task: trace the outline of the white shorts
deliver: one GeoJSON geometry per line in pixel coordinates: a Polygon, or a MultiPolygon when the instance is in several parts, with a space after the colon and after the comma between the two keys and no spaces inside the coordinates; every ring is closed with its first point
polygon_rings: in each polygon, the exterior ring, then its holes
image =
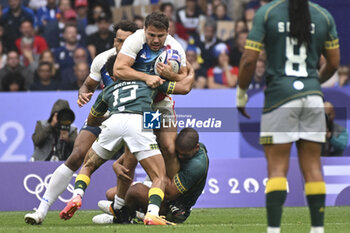
{"type": "Polygon", "coordinates": [[[261,119],[260,144],[280,144],[294,142],[302,139],[310,141],[324,143],[326,138],[326,124],[323,100],[321,96],[315,95],[311,95],[290,101],[284,104],[271,112],[263,114],[261,119]]]}
{"type": "Polygon", "coordinates": [[[176,121],[176,114],[174,108],[174,102],[171,96],[169,95],[167,95],[164,99],[156,103],[154,103],[154,108],[155,110],[159,110],[160,113],[162,113],[163,120],[168,121],[176,121]]]}
{"type": "Polygon", "coordinates": [[[124,142],[126,143],[132,153],[134,154],[138,161],[155,155],[162,154],[159,150],[158,145],[156,141],[156,137],[152,131],[146,131],[142,129],[143,121],[143,115],[137,114],[119,113],[121,114],[113,114],[112,116],[102,123],[101,128],[102,129],[101,133],[92,146],[93,150],[102,158],[108,160],[123,146],[124,142]]]}

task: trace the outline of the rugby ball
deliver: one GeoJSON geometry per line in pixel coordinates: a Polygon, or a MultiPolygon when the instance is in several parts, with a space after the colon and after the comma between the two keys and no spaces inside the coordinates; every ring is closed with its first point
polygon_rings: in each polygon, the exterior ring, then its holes
{"type": "Polygon", "coordinates": [[[157,57],[157,58],[154,65],[154,70],[156,75],[159,75],[156,68],[158,63],[160,62],[165,64],[169,64],[171,67],[173,71],[173,72],[178,73],[180,69],[181,59],[181,58],[178,51],[173,49],[168,49],[164,51],[157,57]]]}

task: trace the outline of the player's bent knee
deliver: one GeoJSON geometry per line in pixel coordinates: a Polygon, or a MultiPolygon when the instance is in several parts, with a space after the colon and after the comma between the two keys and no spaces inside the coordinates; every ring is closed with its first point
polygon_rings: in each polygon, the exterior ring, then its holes
{"type": "Polygon", "coordinates": [[[113,187],[107,190],[106,192],[106,196],[107,200],[112,201],[113,201],[117,190],[116,187],[117,186],[113,187]]]}

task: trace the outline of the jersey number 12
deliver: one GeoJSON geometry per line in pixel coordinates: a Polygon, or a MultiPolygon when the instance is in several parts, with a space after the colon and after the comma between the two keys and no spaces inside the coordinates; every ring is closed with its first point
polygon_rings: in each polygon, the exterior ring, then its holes
{"type": "Polygon", "coordinates": [[[291,39],[290,37],[286,37],[286,54],[287,60],[285,64],[285,73],[287,76],[302,77],[306,77],[308,76],[306,64],[307,55],[306,52],[307,52],[305,44],[303,44],[299,47],[296,39],[291,39]]]}

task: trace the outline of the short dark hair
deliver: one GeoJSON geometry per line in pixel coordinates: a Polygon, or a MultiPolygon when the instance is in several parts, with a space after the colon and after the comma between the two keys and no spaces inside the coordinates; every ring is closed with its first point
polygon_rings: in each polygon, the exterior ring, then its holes
{"type": "Polygon", "coordinates": [[[140,15],[134,15],[133,20],[133,22],[137,20],[139,20],[144,21],[144,17],[143,17],[140,15]]]}
{"type": "Polygon", "coordinates": [[[135,31],[139,29],[137,25],[135,23],[128,20],[123,20],[121,21],[117,24],[113,26],[114,32],[114,33],[118,33],[117,32],[120,28],[121,30],[134,33],[135,31]]]}
{"type": "Polygon", "coordinates": [[[25,85],[25,79],[22,74],[16,71],[17,72],[10,72],[5,75],[2,81],[3,91],[10,91],[10,85],[14,83],[18,84],[19,88],[19,91],[24,91],[26,90],[25,85]]]}
{"type": "Polygon", "coordinates": [[[20,25],[21,25],[26,22],[30,23],[30,24],[33,28],[33,22],[31,20],[27,19],[23,19],[20,23],[20,25]]]}
{"type": "Polygon", "coordinates": [[[164,2],[166,3],[162,3],[159,8],[160,11],[163,12],[164,12],[166,7],[168,7],[168,6],[172,8],[173,11],[174,9],[174,5],[173,4],[169,2],[164,2]]]}
{"type": "Polygon", "coordinates": [[[78,34],[78,29],[76,25],[72,24],[66,24],[63,30],[64,34],[65,33],[67,29],[71,27],[74,28],[75,28],[75,29],[78,34]]]}
{"type": "Polygon", "coordinates": [[[214,7],[214,11],[216,11],[217,8],[221,6],[225,8],[226,12],[227,10],[227,5],[225,3],[221,2],[219,3],[214,7]]]}
{"type": "Polygon", "coordinates": [[[113,76],[113,69],[114,65],[117,55],[116,54],[109,57],[105,64],[105,66],[106,70],[111,77],[113,76]]]}
{"type": "Polygon", "coordinates": [[[167,31],[169,27],[169,20],[167,16],[163,13],[158,11],[154,12],[153,12],[146,17],[145,22],[145,28],[148,28],[149,26],[153,26],[158,29],[164,29],[167,31]]]}
{"type": "Polygon", "coordinates": [[[52,63],[44,61],[40,61],[42,62],[39,62],[37,70],[38,68],[39,70],[39,67],[47,65],[48,67],[49,65],[50,70],[51,70],[53,66],[52,63]]]}
{"type": "Polygon", "coordinates": [[[97,19],[97,22],[106,21],[106,22],[110,22],[111,21],[111,17],[106,14],[107,13],[102,12],[97,19]]]}
{"type": "Polygon", "coordinates": [[[185,128],[181,130],[176,139],[175,145],[185,151],[189,151],[194,149],[197,145],[199,141],[199,136],[197,132],[197,131],[192,128],[185,128]]]}

